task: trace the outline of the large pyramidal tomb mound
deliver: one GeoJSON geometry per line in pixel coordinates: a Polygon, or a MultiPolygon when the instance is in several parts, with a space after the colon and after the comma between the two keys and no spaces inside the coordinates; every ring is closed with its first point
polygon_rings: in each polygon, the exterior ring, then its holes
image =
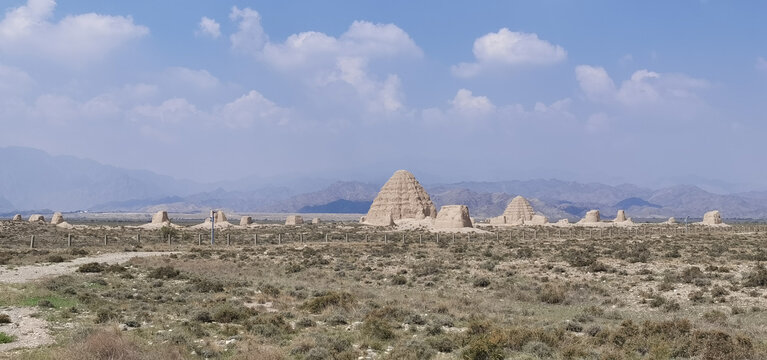
{"type": "Polygon", "coordinates": [[[391,225],[391,222],[402,219],[423,219],[428,217],[435,218],[437,214],[436,208],[426,191],[416,179],[413,174],[405,170],[398,170],[393,175],[383,186],[374,200],[367,215],[362,220],[363,223],[371,225],[384,226],[391,225]]]}

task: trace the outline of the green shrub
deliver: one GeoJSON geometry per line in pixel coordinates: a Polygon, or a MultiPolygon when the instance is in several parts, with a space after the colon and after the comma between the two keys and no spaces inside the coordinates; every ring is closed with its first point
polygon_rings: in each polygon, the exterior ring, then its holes
{"type": "Polygon", "coordinates": [[[9,335],[3,332],[0,332],[0,344],[5,344],[10,343],[16,340],[16,337],[14,336],[9,335]]]}

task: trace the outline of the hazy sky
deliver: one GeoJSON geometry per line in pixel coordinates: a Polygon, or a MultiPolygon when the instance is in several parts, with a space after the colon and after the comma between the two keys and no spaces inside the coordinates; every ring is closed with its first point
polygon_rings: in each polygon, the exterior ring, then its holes
{"type": "Polygon", "coordinates": [[[385,178],[398,168],[407,168],[428,181],[523,179],[543,177],[613,183],[664,184],[704,178],[767,187],[767,168],[763,165],[767,148],[767,33],[766,2],[678,1],[187,1],[47,0],[3,1],[0,16],[0,146],[17,145],[39,148],[49,152],[90,158],[109,164],[204,181],[232,179],[253,174],[266,177],[289,175],[368,180],[385,178]]]}

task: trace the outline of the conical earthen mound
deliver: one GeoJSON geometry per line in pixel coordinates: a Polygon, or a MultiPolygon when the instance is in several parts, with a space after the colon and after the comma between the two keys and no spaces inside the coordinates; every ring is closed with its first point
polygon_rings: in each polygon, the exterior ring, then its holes
{"type": "Polygon", "coordinates": [[[388,226],[392,220],[396,220],[408,218],[417,219],[423,219],[427,217],[435,218],[437,214],[436,208],[432,202],[428,194],[416,179],[413,174],[405,170],[398,170],[393,175],[384,185],[373,202],[368,213],[365,217],[365,223],[372,225],[388,226]]]}
{"type": "Polygon", "coordinates": [[[526,221],[532,220],[535,212],[528,200],[521,196],[517,196],[509,203],[503,214],[505,217],[505,222],[508,224],[522,224],[526,221]]]}

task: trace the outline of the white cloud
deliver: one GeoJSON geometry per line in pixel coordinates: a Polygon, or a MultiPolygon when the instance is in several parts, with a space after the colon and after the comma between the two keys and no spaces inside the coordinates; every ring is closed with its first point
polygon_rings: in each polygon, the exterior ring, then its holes
{"type": "Polygon", "coordinates": [[[199,23],[198,28],[199,26],[198,34],[205,35],[203,36],[208,36],[215,39],[220,37],[221,33],[220,24],[216,20],[206,17],[202,17],[199,23]]]}
{"type": "Polygon", "coordinates": [[[298,79],[310,89],[326,99],[337,98],[339,106],[352,107],[361,104],[364,112],[387,113],[404,110],[404,105],[400,79],[395,73],[377,77],[371,69],[371,63],[378,59],[407,58],[421,58],[423,54],[421,50],[405,31],[393,24],[379,24],[363,21],[354,21],[346,31],[337,37],[314,31],[303,32],[290,35],[284,42],[270,42],[263,30],[258,13],[248,8],[242,9],[234,8],[231,17],[232,21],[237,22],[239,31],[231,36],[232,47],[254,56],[257,60],[298,79]],[[349,96],[356,97],[356,101],[349,101],[349,96]],[[249,43],[247,39],[258,39],[249,43]]]}
{"type": "Polygon", "coordinates": [[[166,70],[166,72],[173,80],[178,81],[187,86],[190,86],[196,89],[204,90],[214,89],[221,85],[219,79],[212,75],[206,70],[195,70],[183,67],[172,67],[166,70]]]}
{"type": "Polygon", "coordinates": [[[237,128],[246,128],[251,127],[257,124],[270,124],[283,125],[288,123],[290,115],[288,109],[280,107],[257,91],[253,90],[248,93],[222,107],[215,115],[230,127],[237,128]]]}
{"type": "Polygon", "coordinates": [[[464,89],[459,89],[453,100],[449,101],[453,110],[463,115],[470,117],[478,117],[485,116],[496,111],[496,107],[486,96],[474,96],[471,91],[464,89]]]}
{"type": "Polygon", "coordinates": [[[461,63],[452,67],[453,75],[461,77],[473,77],[489,69],[500,69],[526,65],[551,65],[564,61],[568,53],[560,46],[541,39],[534,33],[513,32],[506,28],[502,28],[497,33],[489,33],[475,40],[473,50],[476,62],[470,63],[461,63]]]}
{"type": "Polygon", "coordinates": [[[600,67],[595,67],[587,65],[580,65],[575,68],[576,79],[577,79],[581,88],[589,99],[593,101],[607,101],[612,100],[616,91],[614,82],[609,76],[604,68],[600,67]]]}
{"type": "Polygon", "coordinates": [[[20,95],[29,90],[34,86],[35,82],[27,73],[20,69],[13,67],[5,66],[0,63],[0,94],[7,96],[20,95]]]}
{"type": "Polygon", "coordinates": [[[654,104],[672,104],[690,100],[696,100],[698,96],[697,92],[710,86],[707,81],[690,77],[684,74],[664,73],[658,73],[643,69],[634,72],[629,79],[624,81],[617,87],[604,68],[585,65],[580,65],[575,68],[575,73],[581,89],[589,100],[597,102],[618,104],[626,106],[646,106],[654,104]]]}
{"type": "Polygon", "coordinates": [[[372,78],[367,70],[367,62],[364,58],[356,57],[342,57],[337,60],[336,69],[326,76],[320,78],[317,84],[323,87],[335,83],[339,83],[347,85],[353,88],[359,97],[359,100],[363,102],[367,111],[372,112],[393,112],[403,109],[403,96],[401,89],[401,83],[398,76],[391,74],[383,81],[378,81],[372,78]]]}
{"type": "Polygon", "coordinates": [[[27,4],[7,11],[0,24],[0,52],[24,55],[40,55],[51,56],[58,61],[85,62],[101,59],[109,53],[129,41],[146,35],[150,32],[147,27],[136,25],[131,17],[102,15],[93,13],[66,16],[58,22],[50,22],[57,2],[51,0],[28,0],[27,4]]]}
{"type": "Polygon", "coordinates": [[[320,32],[304,32],[291,35],[282,43],[267,43],[259,57],[264,61],[274,67],[286,70],[316,66],[320,67],[336,63],[339,58],[357,57],[369,60],[379,58],[405,57],[418,58],[422,56],[422,51],[404,30],[392,24],[375,24],[363,21],[355,21],[346,32],[337,38],[320,32]]]}
{"type": "Polygon", "coordinates": [[[755,68],[759,71],[764,72],[762,73],[767,73],[767,60],[762,57],[758,57],[756,61],[755,68]]]}
{"type": "Polygon", "coordinates": [[[263,46],[269,41],[261,25],[261,17],[258,12],[249,8],[240,9],[235,6],[231,9],[230,17],[231,21],[238,23],[238,31],[230,35],[232,49],[246,53],[254,54],[260,52],[263,46]]]}
{"type": "Polygon", "coordinates": [[[596,113],[589,116],[586,123],[586,131],[590,133],[599,133],[604,131],[609,127],[610,119],[608,115],[604,113],[596,113]]]}
{"type": "Polygon", "coordinates": [[[193,120],[197,120],[201,115],[196,106],[190,103],[186,99],[180,98],[171,98],[156,106],[150,105],[143,105],[135,107],[131,112],[130,118],[135,121],[145,120],[151,123],[156,122],[164,124],[172,124],[189,123],[193,120]]]}

